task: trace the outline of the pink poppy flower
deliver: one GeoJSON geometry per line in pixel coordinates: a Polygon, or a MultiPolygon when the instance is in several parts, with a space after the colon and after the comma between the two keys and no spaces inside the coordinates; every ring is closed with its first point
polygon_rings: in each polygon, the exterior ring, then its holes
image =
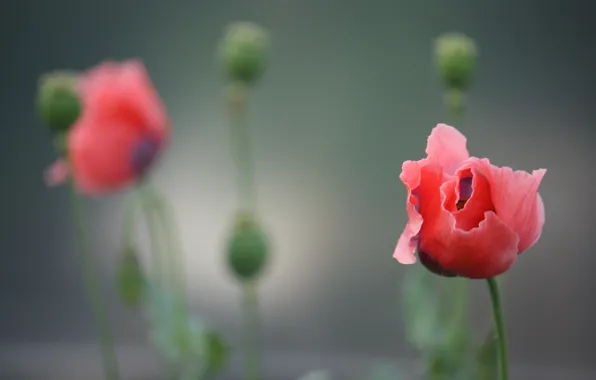
{"type": "Polygon", "coordinates": [[[485,158],[470,157],[466,147],[466,138],[456,128],[438,123],[429,136],[426,149],[427,157],[418,161],[407,161],[403,163],[400,177],[408,192],[406,205],[408,222],[396,246],[394,258],[403,264],[412,264],[416,262],[415,252],[417,248],[421,263],[434,273],[450,277],[459,276],[475,279],[486,279],[502,274],[512,266],[519,254],[528,249],[539,239],[545,221],[544,206],[538,190],[546,169],[534,170],[531,174],[524,171],[514,171],[510,168],[494,166],[485,158]]]}
{"type": "Polygon", "coordinates": [[[118,190],[136,181],[152,164],[159,155],[169,136],[170,131],[169,121],[165,108],[142,63],[138,61],[127,61],[122,63],[106,62],[81,75],[78,81],[78,91],[83,107],[82,113],[69,132],[67,141],[68,163],[64,160],[59,160],[46,171],[46,181],[48,185],[58,185],[71,176],[80,192],[96,195],[118,190]]]}

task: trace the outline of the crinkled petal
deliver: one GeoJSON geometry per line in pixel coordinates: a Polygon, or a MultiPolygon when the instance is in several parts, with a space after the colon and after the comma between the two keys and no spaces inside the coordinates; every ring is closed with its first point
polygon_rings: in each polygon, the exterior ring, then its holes
{"type": "MultiPolygon", "coordinates": [[[[421,169],[420,184],[416,191],[421,202],[420,212],[424,221],[420,233],[420,241],[419,250],[436,262],[444,271],[453,272],[460,276],[476,279],[487,278],[499,275],[509,269],[516,259],[519,240],[517,234],[492,211],[486,211],[482,220],[478,226],[467,231],[457,227],[455,215],[443,206],[447,199],[447,195],[441,189],[443,184],[444,174],[441,169],[435,166],[429,165],[421,169]]],[[[449,187],[445,185],[443,190],[449,187]]]]}
{"type": "Polygon", "coordinates": [[[137,174],[134,170],[131,160],[133,150],[139,138],[135,128],[131,126],[123,125],[117,127],[98,129],[85,125],[85,119],[76,124],[69,136],[69,156],[71,161],[73,177],[80,191],[84,193],[97,195],[106,192],[112,191],[129,184],[136,178],[137,174]]]}
{"type": "Polygon", "coordinates": [[[89,194],[97,194],[117,190],[133,181],[150,166],[162,148],[169,134],[169,123],[166,111],[142,63],[133,60],[122,63],[106,62],[88,71],[80,76],[78,85],[83,104],[83,112],[69,135],[68,146],[74,179],[80,191],[89,194]]]}
{"type": "MultiPolygon", "coordinates": [[[[531,219],[529,223],[535,227],[530,230],[525,238],[524,242],[528,247],[524,249],[528,249],[531,247],[537,242],[541,235],[545,221],[545,211],[544,204],[542,198],[538,192],[536,202],[536,214],[531,219]]],[[[522,244],[522,248],[524,247],[522,244]]]]}
{"type": "Polygon", "coordinates": [[[454,215],[457,228],[467,231],[477,227],[484,218],[487,211],[494,211],[494,207],[492,203],[490,185],[488,179],[478,171],[470,169],[460,169],[457,173],[457,178],[452,179],[442,185],[442,190],[446,197],[443,206],[454,215]],[[458,209],[456,205],[461,200],[465,201],[463,208],[458,209]]]}
{"type": "Polygon", "coordinates": [[[131,60],[120,63],[108,61],[90,70],[81,76],[79,82],[79,91],[83,99],[84,106],[84,113],[92,115],[98,121],[97,125],[103,128],[110,128],[115,126],[114,121],[125,122],[145,132],[149,131],[160,138],[166,138],[168,132],[167,128],[169,123],[165,107],[152,83],[142,62],[135,60],[131,60]]]}
{"type": "Polygon", "coordinates": [[[484,219],[477,228],[467,231],[456,228],[454,216],[447,212],[442,212],[440,217],[429,228],[424,230],[425,237],[421,242],[420,249],[435,260],[443,269],[463,277],[474,279],[484,279],[497,276],[507,271],[516,260],[519,237],[507,225],[498,218],[494,212],[486,212],[484,219]]]}
{"type": "Polygon", "coordinates": [[[54,187],[63,184],[68,179],[69,173],[69,169],[68,164],[65,159],[60,159],[56,161],[44,171],[44,178],[46,185],[50,187],[54,187]]]}
{"type": "Polygon", "coordinates": [[[466,137],[455,128],[445,124],[438,124],[432,131],[427,141],[426,153],[430,162],[435,165],[442,167],[444,172],[452,176],[463,162],[469,158],[469,154],[466,145],[466,137]]]}
{"type": "Polygon", "coordinates": [[[414,161],[406,161],[402,166],[402,171],[400,178],[404,184],[408,193],[407,198],[406,207],[408,218],[406,226],[399,239],[393,255],[396,260],[402,264],[412,264],[416,262],[415,252],[418,245],[418,234],[423,222],[421,215],[417,212],[418,200],[412,190],[419,186],[420,178],[420,168],[424,163],[424,159],[418,162],[414,161]]]}
{"type": "Polygon", "coordinates": [[[485,175],[490,183],[492,200],[497,216],[519,235],[518,253],[525,251],[537,241],[541,234],[545,220],[544,205],[538,191],[541,181],[546,173],[546,169],[534,170],[531,174],[521,170],[515,171],[508,167],[497,167],[491,164],[488,159],[472,159],[465,166],[474,168],[485,175]]]}

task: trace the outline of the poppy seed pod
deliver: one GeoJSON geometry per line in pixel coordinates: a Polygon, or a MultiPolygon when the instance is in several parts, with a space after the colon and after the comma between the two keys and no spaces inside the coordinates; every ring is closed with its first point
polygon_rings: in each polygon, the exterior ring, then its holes
{"type": "Polygon", "coordinates": [[[76,86],[78,77],[75,73],[67,72],[55,72],[41,77],[39,85],[37,101],[37,106],[42,122],[48,126],[52,132],[56,134],[68,131],[78,118],[81,112],[81,102],[76,91],[76,86]]]}
{"type": "Polygon", "coordinates": [[[440,76],[444,82],[447,88],[465,91],[472,83],[476,68],[477,50],[475,43],[472,39],[461,33],[446,33],[439,37],[435,43],[435,55],[437,68],[440,76]]]}
{"type": "Polygon", "coordinates": [[[255,219],[252,214],[245,214],[243,213],[237,216],[228,244],[228,266],[236,277],[243,281],[253,280],[261,274],[267,262],[268,250],[267,242],[265,234],[255,219]]]}
{"type": "Polygon", "coordinates": [[[252,84],[260,77],[264,70],[266,65],[267,57],[266,58],[269,42],[269,36],[266,30],[256,24],[245,22],[238,22],[229,26],[224,36],[220,46],[220,56],[226,73],[232,81],[237,81],[252,84]]]}

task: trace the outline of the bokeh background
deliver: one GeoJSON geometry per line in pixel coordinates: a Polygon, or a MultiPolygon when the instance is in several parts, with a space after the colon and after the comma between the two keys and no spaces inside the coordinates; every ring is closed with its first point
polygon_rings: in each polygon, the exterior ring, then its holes
{"type": "MultiPolygon", "coordinates": [[[[229,21],[255,20],[272,31],[271,66],[250,100],[261,213],[275,243],[274,260],[262,287],[262,308],[267,366],[290,378],[315,366],[328,366],[340,373],[355,373],[352,366],[382,357],[411,363],[418,355],[406,342],[399,306],[400,282],[408,268],[398,265],[390,256],[405,222],[404,189],[398,178],[403,160],[422,158],[427,136],[436,123],[445,120],[441,88],[432,63],[432,40],[440,33],[459,29],[477,40],[480,50],[478,78],[472,90],[465,124],[459,127],[467,136],[471,153],[520,169],[548,168],[541,192],[547,208],[543,237],[505,277],[504,299],[515,379],[595,379],[596,306],[594,302],[595,236],[592,223],[596,207],[590,195],[596,183],[593,174],[595,59],[593,5],[581,0],[502,0],[498,1],[296,0],[207,1],[111,0],[7,0],[0,13],[0,113],[0,166],[2,175],[0,241],[0,377],[40,379],[77,372],[92,380],[100,361],[94,348],[95,331],[82,289],[73,227],[65,189],[45,189],[41,173],[55,158],[48,134],[34,116],[33,101],[39,75],[60,68],[84,69],[106,59],[142,58],[171,113],[175,130],[171,147],[155,172],[155,181],[173,202],[181,224],[194,309],[227,335],[233,345],[239,340],[238,289],[224,268],[223,245],[235,204],[234,169],[229,153],[227,121],[223,104],[225,83],[214,56],[219,38],[229,21]]],[[[123,195],[86,201],[97,256],[122,356],[131,355],[125,367],[129,374],[151,373],[154,363],[144,353],[146,324],[141,314],[125,310],[115,296],[114,275],[120,240],[123,195]]],[[[479,335],[490,325],[490,311],[484,282],[475,282],[473,320],[479,335]]]]}

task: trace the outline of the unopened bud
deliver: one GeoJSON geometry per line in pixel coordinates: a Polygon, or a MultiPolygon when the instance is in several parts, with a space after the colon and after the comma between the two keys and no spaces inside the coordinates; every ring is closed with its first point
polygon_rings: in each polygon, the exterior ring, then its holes
{"type": "Polygon", "coordinates": [[[226,73],[232,81],[238,81],[251,84],[259,78],[265,69],[267,62],[267,52],[269,44],[269,35],[263,28],[255,24],[247,22],[238,22],[229,26],[220,45],[220,54],[226,73]]]}
{"type": "Polygon", "coordinates": [[[63,133],[69,130],[78,118],[81,112],[81,105],[79,97],[76,91],[77,74],[66,72],[57,72],[41,77],[37,97],[37,105],[39,113],[43,123],[47,125],[53,133],[63,133]]]}
{"type": "Polygon", "coordinates": [[[477,52],[476,45],[472,39],[461,33],[446,33],[437,39],[435,45],[435,52],[437,68],[440,76],[443,80],[447,88],[464,91],[470,86],[474,78],[476,68],[477,52]]]}
{"type": "Polygon", "coordinates": [[[228,264],[234,275],[243,281],[247,281],[257,278],[262,272],[267,263],[268,255],[268,246],[265,234],[254,217],[250,214],[243,214],[237,216],[230,238],[228,245],[228,264]]]}

